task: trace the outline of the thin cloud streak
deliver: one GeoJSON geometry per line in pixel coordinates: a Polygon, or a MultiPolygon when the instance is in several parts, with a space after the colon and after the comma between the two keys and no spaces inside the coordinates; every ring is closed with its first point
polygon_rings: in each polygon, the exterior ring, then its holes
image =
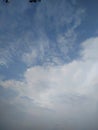
{"type": "Polygon", "coordinates": [[[61,61],[62,63],[71,59],[72,58],[67,56],[72,51],[75,53],[74,47],[77,36],[76,28],[81,24],[85,10],[80,8],[76,6],[71,5],[69,2],[64,0],[61,2],[57,1],[55,4],[55,1],[47,1],[47,2],[43,0],[42,2],[35,7],[36,6],[32,7],[30,5],[23,1],[19,2],[15,1],[16,6],[12,5],[14,4],[12,1],[6,9],[2,8],[1,7],[2,12],[1,15],[2,21],[0,25],[1,25],[1,34],[0,38],[2,39],[0,43],[1,51],[0,55],[1,59],[0,62],[1,66],[7,66],[11,63],[13,63],[15,58],[20,59],[21,54],[23,58],[23,62],[30,66],[31,65],[44,64],[48,64],[52,62],[54,63],[52,64],[58,64],[58,61],[61,61]],[[36,57],[31,56],[30,51],[33,55],[35,50],[38,50],[38,57],[36,54],[36,57]],[[26,61],[27,57],[25,60],[26,55],[30,60],[26,61]],[[4,24],[4,21],[6,21],[6,24],[4,24]],[[5,40],[4,36],[5,34],[6,38],[5,40]],[[65,58],[62,58],[62,54],[63,56],[65,58]],[[53,59],[57,59],[57,61],[55,60],[53,59]],[[11,50],[14,49],[13,51],[11,50]],[[30,58],[29,57],[30,54],[30,58]]]}

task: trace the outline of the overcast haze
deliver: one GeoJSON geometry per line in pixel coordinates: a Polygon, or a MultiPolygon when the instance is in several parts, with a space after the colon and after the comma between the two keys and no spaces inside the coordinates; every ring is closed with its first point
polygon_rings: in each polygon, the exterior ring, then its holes
{"type": "Polygon", "coordinates": [[[33,3],[29,3],[28,0],[10,0],[10,3],[6,4],[1,0],[0,3],[0,130],[98,130],[98,1],[96,0],[41,0],[41,2],[33,3]]]}

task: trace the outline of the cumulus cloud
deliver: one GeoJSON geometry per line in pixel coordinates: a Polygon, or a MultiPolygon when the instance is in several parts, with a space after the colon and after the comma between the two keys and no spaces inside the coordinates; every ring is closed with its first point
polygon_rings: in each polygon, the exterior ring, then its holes
{"type": "MultiPolygon", "coordinates": [[[[31,113],[35,113],[35,118],[39,112],[39,110],[44,109],[49,110],[51,113],[53,110],[56,114],[55,116],[60,118],[55,120],[60,124],[60,128],[65,128],[64,123],[61,123],[62,121],[66,121],[70,124],[71,124],[73,128],[80,128],[80,126],[76,125],[79,123],[78,118],[80,120],[81,124],[83,124],[85,130],[85,127],[88,127],[89,122],[90,123],[92,124],[92,130],[93,128],[94,122],[91,120],[98,117],[95,115],[96,111],[96,104],[98,104],[97,99],[98,98],[97,93],[98,78],[97,68],[98,64],[97,59],[97,52],[96,50],[97,46],[98,38],[91,38],[82,43],[82,49],[80,53],[81,57],[79,60],[75,60],[70,63],[64,64],[66,65],[54,66],[47,66],[49,67],[43,66],[29,67],[26,71],[23,76],[23,80],[21,81],[13,80],[15,79],[9,80],[1,80],[0,85],[1,86],[5,88],[9,88],[17,92],[18,92],[18,96],[11,101],[10,100],[11,104],[22,104],[24,107],[25,111],[31,113]],[[88,124],[84,124],[86,123],[83,121],[87,121],[88,119],[88,124]],[[88,118],[83,118],[86,114],[88,118]],[[36,109],[34,111],[34,107],[35,105],[36,109]],[[94,53],[95,51],[96,55],[94,53]]],[[[50,112],[45,112],[47,113],[46,116],[48,113],[50,112]]]]}
{"type": "MultiPolygon", "coordinates": [[[[81,57],[79,60],[75,60],[70,63],[64,65],[58,66],[51,66],[45,67],[47,66],[41,66],[31,67],[27,69],[23,76],[25,78],[21,81],[14,80],[9,80],[1,81],[0,84],[3,87],[8,88],[8,87],[15,90],[19,93],[18,101],[22,102],[21,101],[21,97],[26,97],[28,98],[28,102],[32,102],[36,106],[53,110],[58,113],[57,115],[61,116],[66,119],[69,118],[74,118],[78,118],[83,121],[84,117],[82,115],[88,114],[88,116],[93,116],[96,110],[96,104],[98,104],[97,100],[98,96],[97,97],[97,92],[98,78],[97,80],[98,75],[97,70],[98,62],[96,56],[97,56],[97,52],[96,50],[97,46],[98,38],[91,38],[82,43],[82,49],[80,53],[81,57]],[[78,112],[79,115],[75,114],[78,112]],[[96,55],[94,53],[95,51],[96,55]]],[[[25,104],[26,103],[24,98],[24,102],[21,103],[25,104]]],[[[12,102],[15,103],[15,100],[12,102]]],[[[17,104],[17,99],[16,102],[17,104]]]]}

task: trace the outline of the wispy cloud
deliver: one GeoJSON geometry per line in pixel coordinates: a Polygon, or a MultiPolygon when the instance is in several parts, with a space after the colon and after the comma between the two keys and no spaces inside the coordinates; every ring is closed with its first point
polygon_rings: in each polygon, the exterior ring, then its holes
{"type": "Polygon", "coordinates": [[[1,59],[0,64],[5,65],[12,61],[14,62],[14,56],[12,50],[9,48],[15,48],[14,52],[18,59],[22,56],[19,55],[22,55],[23,61],[25,63],[28,65],[37,64],[46,64],[50,62],[54,64],[58,64],[58,61],[64,62],[65,60],[67,61],[72,58],[71,57],[67,55],[72,51],[74,51],[75,53],[73,45],[76,44],[75,42],[77,38],[77,32],[74,30],[81,24],[83,16],[85,12],[84,9],[79,8],[75,5],[73,6],[70,2],[63,0],[62,2],[58,1],[55,4],[55,1],[47,1],[47,2],[43,0],[41,3],[36,6],[36,9],[33,5],[31,6],[22,0],[19,4],[16,0],[15,2],[16,6],[13,6],[14,3],[12,1],[11,3],[6,9],[2,8],[1,7],[2,12],[1,15],[2,19],[1,26],[1,33],[0,37],[1,39],[0,48],[3,49],[0,54],[1,59]],[[62,54],[63,56],[65,58],[62,58],[62,54]],[[4,21],[6,21],[5,25],[4,21]],[[11,10],[12,8],[13,12],[11,10]],[[5,35],[6,39],[4,37],[5,35]],[[9,47],[12,46],[14,47],[9,47]]]}

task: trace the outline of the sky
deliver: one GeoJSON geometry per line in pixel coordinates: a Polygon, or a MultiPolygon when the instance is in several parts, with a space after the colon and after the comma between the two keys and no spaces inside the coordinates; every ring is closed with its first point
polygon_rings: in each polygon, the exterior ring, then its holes
{"type": "Polygon", "coordinates": [[[41,2],[33,3],[29,3],[28,0],[10,0],[10,3],[7,4],[2,0],[0,2],[0,130],[98,130],[98,62],[98,1],[96,0],[41,0],[41,2]]]}

